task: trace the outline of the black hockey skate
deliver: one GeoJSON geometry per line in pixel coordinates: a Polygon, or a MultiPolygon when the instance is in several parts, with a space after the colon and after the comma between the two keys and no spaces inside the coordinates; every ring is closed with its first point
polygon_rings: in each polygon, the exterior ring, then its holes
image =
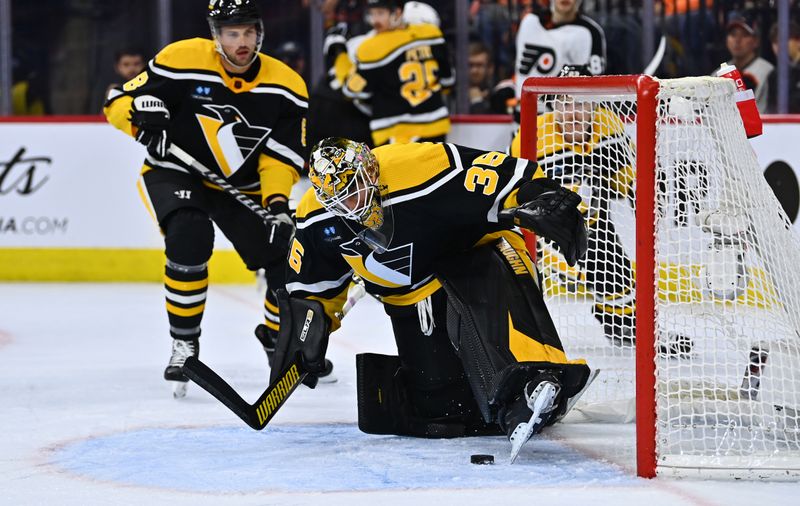
{"type": "Polygon", "coordinates": [[[272,366],[278,334],[274,331],[272,331],[264,324],[259,324],[255,329],[255,335],[261,344],[267,356],[268,364],[271,368],[272,366]]]}
{"type": "Polygon", "coordinates": [[[172,354],[169,363],[164,372],[164,378],[168,381],[174,382],[173,389],[173,396],[176,398],[181,398],[185,396],[188,382],[188,378],[183,373],[182,367],[189,356],[193,356],[197,357],[199,354],[199,340],[195,339],[187,340],[173,339],[172,350],[172,354]]]}
{"type": "Polygon", "coordinates": [[[499,421],[506,431],[508,438],[512,445],[510,459],[510,463],[514,463],[523,445],[535,434],[539,433],[546,425],[555,411],[557,395],[561,389],[560,383],[552,374],[544,373],[534,380],[530,381],[525,385],[522,395],[515,400],[505,409],[499,413],[499,421]]]}
{"type": "MultiPolygon", "coordinates": [[[[269,329],[265,324],[259,324],[255,330],[255,335],[261,344],[267,356],[268,363],[271,369],[273,362],[278,333],[269,329]]],[[[325,358],[325,370],[318,375],[318,383],[333,383],[338,380],[333,374],[333,363],[329,360],[325,358]]]]}

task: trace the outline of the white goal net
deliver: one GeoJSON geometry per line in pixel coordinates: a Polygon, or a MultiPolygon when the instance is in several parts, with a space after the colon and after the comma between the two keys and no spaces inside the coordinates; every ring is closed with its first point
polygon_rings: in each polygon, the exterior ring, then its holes
{"type": "Polygon", "coordinates": [[[655,447],[653,462],[659,473],[715,475],[737,477],[800,477],[800,241],[767,183],[744,132],[733,97],[733,81],[716,78],[666,80],[600,77],[528,80],[523,93],[534,96],[523,104],[539,103],[540,115],[523,112],[523,156],[536,159],[547,174],[582,195],[589,234],[589,254],[573,269],[551,245],[539,240],[537,251],[547,302],[569,357],[582,357],[602,372],[575,410],[587,418],[604,421],[631,421],[638,416],[639,474],[648,475],[647,448],[655,447]],[[643,101],[643,84],[656,95],[643,101]],[[638,367],[636,345],[649,347],[650,354],[639,352],[638,367]]]}

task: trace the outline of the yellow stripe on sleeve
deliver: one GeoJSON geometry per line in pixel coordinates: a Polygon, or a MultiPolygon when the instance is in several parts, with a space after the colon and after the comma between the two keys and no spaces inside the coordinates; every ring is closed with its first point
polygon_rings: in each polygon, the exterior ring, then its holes
{"type": "MultiPolygon", "coordinates": [[[[295,168],[287,164],[265,154],[261,154],[259,158],[259,173],[261,185],[261,194],[263,199],[277,194],[289,197],[293,185],[299,180],[299,173],[295,168]]],[[[267,204],[262,201],[262,206],[267,204]]]]}

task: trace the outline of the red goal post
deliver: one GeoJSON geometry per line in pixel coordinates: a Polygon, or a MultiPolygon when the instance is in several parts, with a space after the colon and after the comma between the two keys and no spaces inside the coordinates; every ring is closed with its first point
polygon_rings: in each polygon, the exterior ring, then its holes
{"type": "Polygon", "coordinates": [[[572,77],[554,78],[530,78],[524,81],[521,98],[520,137],[521,157],[536,160],[537,131],[536,124],[539,96],[557,90],[562,93],[577,95],[597,95],[626,93],[636,95],[638,108],[636,176],[638,191],[636,197],[637,212],[636,249],[637,275],[636,290],[637,307],[636,332],[639,345],[636,350],[636,364],[637,474],[643,477],[654,477],[656,465],[655,436],[655,381],[654,304],[655,296],[653,288],[655,267],[654,226],[654,186],[656,106],[657,82],[649,76],[641,75],[625,76],[572,77]],[[641,346],[641,342],[647,342],[645,336],[649,336],[649,346],[641,346]]]}
{"type": "MultiPolygon", "coordinates": [[[[782,401],[758,399],[758,380],[753,394],[747,394],[744,384],[754,379],[746,371],[764,369],[764,361],[753,363],[763,339],[712,327],[715,321],[748,321],[751,312],[762,311],[753,321],[787,320],[775,333],[787,332],[771,342],[773,363],[790,364],[800,353],[796,340],[800,322],[789,314],[795,306],[794,292],[782,294],[781,270],[792,268],[792,262],[772,268],[770,263],[783,256],[783,250],[764,252],[765,245],[798,245],[796,238],[783,234],[784,216],[774,222],[770,216],[773,203],[760,185],[758,167],[734,110],[733,85],[712,77],[665,81],[643,75],[526,79],[521,92],[520,156],[534,160],[546,155],[536,149],[550,149],[537,130],[542,97],[568,97],[576,103],[589,100],[597,107],[620,97],[626,103],[620,122],[634,124],[628,131],[635,150],[635,256],[635,303],[635,314],[635,350],[629,350],[635,369],[636,462],[638,476],[653,477],[657,474],[726,477],[800,477],[800,446],[797,428],[800,380],[789,365],[771,365],[775,390],[791,390],[787,408],[782,401]],[[663,166],[676,161],[670,150],[713,151],[720,139],[708,137],[711,130],[725,130],[719,156],[696,171],[703,173],[679,176],[679,185],[707,184],[709,178],[732,179],[723,172],[739,161],[753,172],[740,191],[761,197],[766,212],[757,209],[739,225],[728,225],[748,211],[747,206],[729,202],[720,205],[722,191],[713,184],[692,196],[692,202],[676,204],[695,208],[682,216],[685,238],[674,242],[696,242],[688,254],[708,259],[689,266],[666,265],[658,234],[670,235],[659,228],[665,200],[675,199],[675,194],[657,195],[676,183],[664,181],[663,166]],[[674,348],[664,341],[675,321],[680,321],[693,349],[674,348]],[[713,385],[705,378],[686,376],[699,369],[704,374],[741,370],[739,379],[723,379],[713,385]],[[730,451],[713,448],[715,439],[738,438],[744,439],[730,451]],[[742,281],[747,285],[730,299],[720,288],[742,281]],[[728,362],[712,363],[722,347],[736,357],[728,362]],[[725,422],[736,426],[728,431],[709,421],[722,413],[725,422]],[[682,283],[690,286],[690,293],[664,293],[682,283]],[[737,210],[719,222],[720,208],[737,210]],[[744,441],[756,429],[757,445],[744,441]],[[753,472],[753,468],[763,462],[766,470],[753,472]],[[758,227],[768,229],[764,237],[758,237],[758,227]],[[711,225],[709,215],[725,227],[711,225]],[[682,312],[679,320],[670,317],[673,312],[682,312]],[[675,279],[664,279],[671,268],[675,279]],[[732,243],[742,249],[732,254],[732,243]],[[745,429],[745,419],[756,428],[745,429]],[[776,437],[774,425],[784,434],[776,437]],[[692,420],[704,419],[696,428],[692,420]],[[760,191],[750,190],[751,181],[760,191]],[[754,237],[754,244],[743,244],[754,237]]],[[[573,305],[559,330],[566,345],[590,326],[600,327],[596,308],[602,305],[595,294],[593,314],[596,320],[575,323],[573,305]]],[[[544,259],[546,271],[561,269],[551,256],[544,259]]],[[[554,276],[553,286],[570,277],[562,272],[554,276]]],[[[569,281],[550,293],[570,292],[569,281]]],[[[614,350],[614,359],[624,360],[625,351],[614,350]]],[[[590,275],[574,275],[577,285],[590,275]]],[[[582,296],[551,297],[578,301],[582,296]]]]}

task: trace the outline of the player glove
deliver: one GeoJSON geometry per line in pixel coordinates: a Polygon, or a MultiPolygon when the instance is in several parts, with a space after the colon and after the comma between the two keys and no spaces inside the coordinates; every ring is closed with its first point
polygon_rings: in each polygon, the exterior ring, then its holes
{"type": "Polygon", "coordinates": [[[170,124],[170,114],[162,100],[151,95],[143,95],[134,98],[130,115],[130,121],[138,130],[135,137],[136,141],[144,145],[151,156],[159,158],[166,158],[169,142],[167,135],[167,130],[170,124]]]}
{"type": "Polygon", "coordinates": [[[294,236],[295,230],[295,224],[291,215],[291,211],[286,201],[273,201],[267,205],[267,210],[274,217],[268,225],[269,243],[278,247],[284,247],[288,253],[289,244],[294,236]]]}
{"type": "Polygon", "coordinates": [[[587,232],[583,215],[578,209],[581,199],[578,194],[563,187],[558,183],[548,178],[538,178],[527,183],[519,190],[518,197],[519,207],[503,211],[500,215],[501,219],[511,220],[515,225],[532,230],[544,238],[552,241],[556,244],[570,266],[574,266],[586,253],[588,246],[587,232]]]}

